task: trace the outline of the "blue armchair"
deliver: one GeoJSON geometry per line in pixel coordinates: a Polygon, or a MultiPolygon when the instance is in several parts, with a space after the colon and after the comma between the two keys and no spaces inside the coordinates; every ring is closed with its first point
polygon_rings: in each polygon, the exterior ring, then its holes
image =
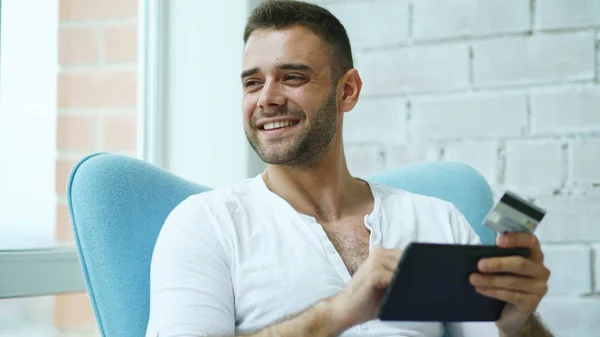
{"type": "MultiPolygon", "coordinates": [[[[206,191],[211,188],[187,181],[141,160],[114,154],[99,153],[88,156],[79,162],[70,175],[67,189],[68,205],[83,274],[99,328],[103,337],[133,336],[144,336],[149,314],[149,270],[154,245],[162,225],[170,211],[188,196],[206,191]]],[[[421,163],[407,166],[366,177],[370,181],[440,198],[454,203],[472,225],[484,243],[494,243],[495,234],[479,224],[493,204],[491,189],[479,173],[466,165],[455,163],[421,163]]]]}

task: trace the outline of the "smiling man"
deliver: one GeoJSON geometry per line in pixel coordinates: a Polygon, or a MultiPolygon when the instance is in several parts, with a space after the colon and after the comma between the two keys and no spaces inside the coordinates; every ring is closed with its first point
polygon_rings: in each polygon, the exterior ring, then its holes
{"type": "MultiPolygon", "coordinates": [[[[242,108],[245,133],[250,144],[268,167],[262,174],[233,186],[191,196],[175,208],[166,221],[157,241],[152,261],[150,318],[146,336],[176,337],[180,336],[443,336],[445,324],[430,322],[383,322],[375,319],[385,289],[390,283],[404,247],[412,241],[467,244],[479,244],[479,239],[461,213],[451,204],[441,200],[367,182],[352,176],[348,170],[343,149],[342,126],[344,114],[351,111],[359,99],[362,83],[358,70],[354,68],[350,44],[345,29],[331,13],[315,5],[293,1],[265,1],[255,9],[248,20],[244,35],[243,71],[241,75],[243,90],[242,108]]],[[[484,295],[505,300],[508,304],[497,322],[447,324],[453,336],[550,336],[534,315],[537,307],[547,290],[548,270],[544,265],[538,240],[531,234],[507,234],[498,238],[501,247],[529,247],[532,252],[530,258],[510,257],[481,261],[480,272],[470,276],[473,286],[484,295]]]]}

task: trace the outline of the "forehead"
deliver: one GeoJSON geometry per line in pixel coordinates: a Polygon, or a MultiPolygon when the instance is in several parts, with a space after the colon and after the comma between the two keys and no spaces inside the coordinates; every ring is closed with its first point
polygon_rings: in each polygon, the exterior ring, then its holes
{"type": "Polygon", "coordinates": [[[307,65],[314,69],[319,69],[328,65],[330,57],[330,48],[326,43],[309,29],[299,26],[288,27],[290,28],[278,29],[258,29],[252,32],[248,40],[244,49],[242,64],[243,68],[246,69],[257,67],[265,70],[273,67],[278,64],[287,63],[302,63],[307,65]]]}

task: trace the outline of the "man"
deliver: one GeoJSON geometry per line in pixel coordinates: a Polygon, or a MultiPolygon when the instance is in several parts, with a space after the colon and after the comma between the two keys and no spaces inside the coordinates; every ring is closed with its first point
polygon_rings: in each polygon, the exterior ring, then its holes
{"type": "MultiPolygon", "coordinates": [[[[411,241],[477,244],[479,239],[465,219],[455,207],[444,201],[366,182],[351,176],[347,168],[343,149],[342,126],[344,114],[352,110],[359,98],[363,82],[353,64],[350,44],[344,28],[334,16],[318,6],[296,1],[266,1],[250,15],[244,34],[243,73],[243,122],[248,141],[268,167],[261,175],[233,186],[192,196],[180,204],[168,217],[156,244],[151,271],[151,305],[147,336],[357,336],[442,336],[445,327],[442,323],[409,322],[384,322],[374,319],[385,289],[389,285],[403,248],[411,241]]],[[[528,234],[507,234],[499,237],[498,244],[504,247],[528,246],[532,252],[530,259],[511,257],[482,260],[479,266],[481,272],[471,275],[472,284],[481,294],[507,301],[508,305],[497,322],[447,324],[453,336],[550,336],[535,317],[535,310],[547,290],[548,270],[543,264],[543,256],[535,236],[528,234]],[[513,274],[500,276],[489,274],[498,272],[513,274]]]]}

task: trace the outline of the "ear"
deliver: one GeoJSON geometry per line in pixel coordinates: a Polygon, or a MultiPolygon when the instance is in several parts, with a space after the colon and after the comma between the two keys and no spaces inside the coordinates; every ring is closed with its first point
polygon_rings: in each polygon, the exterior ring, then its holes
{"type": "Polygon", "coordinates": [[[358,101],[361,92],[362,86],[362,79],[361,79],[357,69],[351,69],[344,74],[339,83],[341,91],[341,99],[339,105],[340,112],[348,112],[352,110],[358,101]]]}

